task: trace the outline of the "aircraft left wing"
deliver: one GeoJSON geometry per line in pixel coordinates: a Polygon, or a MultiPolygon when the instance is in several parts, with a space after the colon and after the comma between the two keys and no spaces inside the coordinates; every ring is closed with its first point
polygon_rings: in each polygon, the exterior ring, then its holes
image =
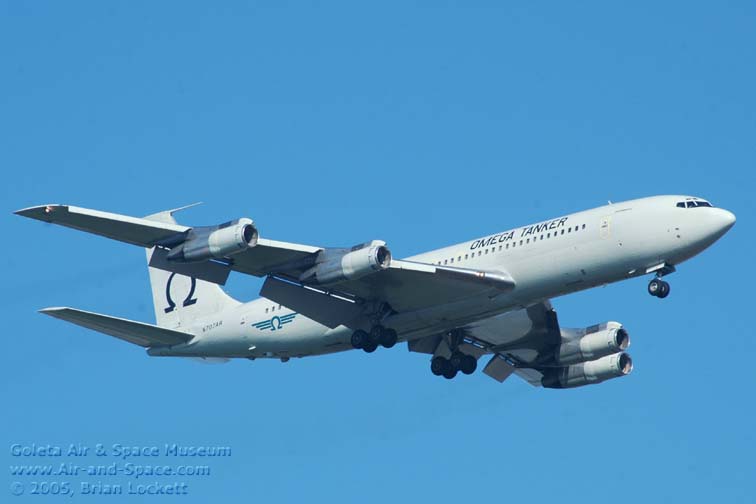
{"type": "MultiPolygon", "coordinates": [[[[257,229],[251,219],[240,219],[215,226],[190,227],[177,224],[172,215],[179,209],[162,212],[141,218],[65,205],[43,205],[16,211],[20,215],[85,231],[139,246],[156,249],[151,258],[150,266],[222,284],[231,270],[285,283],[277,289],[263,289],[263,295],[283,304],[297,303],[301,298],[293,288],[308,289],[310,298],[313,291],[352,303],[387,303],[396,312],[407,312],[464,299],[474,295],[489,294],[493,296],[512,290],[516,283],[506,271],[486,271],[392,259],[384,242],[374,241],[349,248],[327,248],[259,238],[257,229]]],[[[354,309],[341,310],[344,305],[330,303],[334,308],[326,319],[319,316],[320,309],[301,313],[331,327],[354,318],[354,309]]]]}
{"type": "Polygon", "coordinates": [[[178,238],[191,228],[168,222],[157,222],[142,218],[137,218],[123,215],[66,205],[50,204],[20,209],[15,214],[45,222],[52,223],[84,231],[131,244],[149,248],[163,242],[178,238]]]}
{"type": "Polygon", "coordinates": [[[55,307],[39,310],[43,314],[70,322],[74,324],[106,334],[143,347],[170,346],[188,342],[193,336],[192,334],[160,327],[154,325],[66,307],[55,307]]]}

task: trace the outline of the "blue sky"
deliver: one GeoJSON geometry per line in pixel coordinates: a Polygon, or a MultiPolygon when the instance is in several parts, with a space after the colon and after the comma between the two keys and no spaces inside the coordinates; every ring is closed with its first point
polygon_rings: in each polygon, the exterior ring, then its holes
{"type": "MultiPolygon", "coordinates": [[[[756,411],[753,399],[755,342],[752,321],[754,183],[756,164],[756,10],[750,2],[544,2],[223,3],[169,2],[0,2],[0,128],[1,199],[4,337],[1,430],[6,437],[5,464],[16,463],[7,448],[13,443],[229,444],[234,455],[211,463],[212,476],[190,481],[191,493],[177,501],[336,502],[536,500],[639,502],[752,502],[756,411]],[[671,275],[672,295],[663,301],[647,296],[643,278],[554,300],[562,324],[569,328],[618,319],[632,332],[635,371],[629,378],[568,391],[539,390],[515,379],[499,384],[481,374],[446,382],[430,375],[426,356],[408,353],[404,346],[370,355],[356,352],[281,363],[237,361],[219,367],[146,356],[140,348],[36,314],[38,307],[65,305],[151,322],[153,316],[143,252],[134,247],[15,217],[12,210],[41,203],[67,203],[139,216],[201,200],[206,203],[179,216],[186,224],[210,224],[243,216],[253,217],[267,238],[334,246],[384,238],[396,256],[404,256],[605,203],[664,192],[703,195],[738,215],[738,224],[721,242],[671,275]]],[[[228,290],[241,300],[256,297],[261,281],[234,276],[228,290]]],[[[43,501],[26,495],[8,502],[43,501]]]]}

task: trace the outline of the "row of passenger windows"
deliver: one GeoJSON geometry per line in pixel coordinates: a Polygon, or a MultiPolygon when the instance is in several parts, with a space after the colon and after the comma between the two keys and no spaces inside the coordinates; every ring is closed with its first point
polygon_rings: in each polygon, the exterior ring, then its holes
{"type": "Polygon", "coordinates": [[[265,313],[273,312],[277,310],[279,311],[282,309],[282,305],[279,304],[277,307],[275,306],[268,308],[265,309],[265,313]]]}
{"type": "MultiPolygon", "coordinates": [[[[519,244],[520,247],[531,243],[531,238],[533,243],[538,241],[576,232],[586,229],[586,225],[570,227],[565,230],[551,232],[537,236],[520,239],[519,244]]],[[[456,257],[456,263],[466,260],[496,252],[497,246],[493,246],[482,250],[477,250],[477,254],[474,252],[465,254],[464,256],[460,255],[456,257]]],[[[518,247],[518,240],[513,240],[504,244],[498,244],[498,252],[510,249],[510,244],[512,249],[518,247]]],[[[453,257],[442,261],[437,261],[437,265],[447,265],[455,263],[455,258],[453,257]]]]}

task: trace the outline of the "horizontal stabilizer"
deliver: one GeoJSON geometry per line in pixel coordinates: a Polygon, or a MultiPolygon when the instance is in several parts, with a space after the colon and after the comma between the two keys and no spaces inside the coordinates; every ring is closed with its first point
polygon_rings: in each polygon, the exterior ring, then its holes
{"type": "Polygon", "coordinates": [[[150,248],[157,244],[175,239],[190,228],[173,223],[163,222],[88,209],[65,205],[43,205],[15,211],[17,215],[76,229],[147,248],[150,248]]]}
{"type": "Polygon", "coordinates": [[[192,339],[192,334],[164,328],[149,324],[66,307],[56,307],[41,309],[41,313],[87,328],[112,336],[143,347],[170,346],[185,343],[192,339]]]}

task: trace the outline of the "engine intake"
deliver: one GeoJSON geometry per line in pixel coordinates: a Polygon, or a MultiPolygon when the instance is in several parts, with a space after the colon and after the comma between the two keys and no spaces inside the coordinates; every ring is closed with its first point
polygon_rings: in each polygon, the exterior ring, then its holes
{"type": "Polygon", "coordinates": [[[300,277],[300,281],[324,285],[336,283],[346,280],[357,279],[376,272],[387,269],[390,265],[392,257],[391,253],[382,241],[375,240],[371,242],[353,247],[349,249],[326,249],[321,252],[314,266],[305,271],[300,277]]]}
{"type": "Polygon", "coordinates": [[[559,364],[572,364],[592,360],[626,350],[630,344],[630,337],[628,332],[619,322],[609,322],[584,329],[562,329],[562,342],[556,353],[556,359],[559,364]]]}
{"type": "Polygon", "coordinates": [[[184,262],[197,262],[216,258],[224,258],[241,252],[245,249],[256,246],[259,236],[258,231],[251,219],[242,218],[235,221],[231,221],[217,226],[197,227],[190,229],[185,241],[171,249],[166,256],[168,260],[184,262]]]}
{"type": "Polygon", "coordinates": [[[621,352],[590,361],[555,369],[544,373],[541,384],[546,388],[571,388],[600,383],[606,380],[631,374],[633,368],[632,359],[627,353],[621,352]]]}

